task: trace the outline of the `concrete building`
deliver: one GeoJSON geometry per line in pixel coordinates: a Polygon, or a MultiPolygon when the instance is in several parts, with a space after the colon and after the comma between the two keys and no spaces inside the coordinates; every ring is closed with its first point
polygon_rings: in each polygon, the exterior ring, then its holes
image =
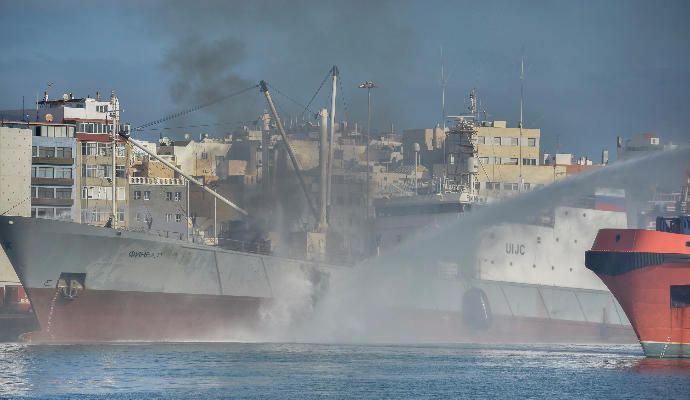
{"type": "Polygon", "coordinates": [[[76,156],[77,150],[74,127],[70,125],[46,123],[32,123],[30,126],[34,134],[32,138],[32,166],[31,170],[32,182],[31,188],[32,198],[31,204],[32,208],[31,213],[34,217],[66,220],[80,222],[80,212],[77,198],[79,185],[78,181],[79,175],[76,169],[76,156]]]}
{"type": "Polygon", "coordinates": [[[0,126],[0,214],[8,215],[27,216],[31,215],[31,173],[32,169],[31,142],[32,138],[30,129],[0,126]]]}
{"type": "MultiPolygon", "coordinates": [[[[530,128],[508,127],[506,121],[483,121],[477,128],[477,153],[478,170],[476,187],[479,197],[484,199],[499,198],[512,195],[521,191],[530,190],[553,182],[566,176],[565,168],[556,165],[544,166],[540,161],[540,129],[530,128]]],[[[466,168],[467,160],[463,158],[460,140],[451,129],[445,134],[441,128],[431,128],[427,129],[409,130],[403,132],[403,142],[404,162],[408,165],[414,165],[414,143],[418,143],[420,147],[419,156],[420,164],[431,172],[434,177],[442,175],[452,177],[455,172],[466,168]]]]}
{"type": "MultiPolygon", "coordinates": [[[[31,215],[31,195],[30,191],[31,185],[31,129],[0,126],[0,214],[6,215],[27,216],[31,215]]],[[[4,251],[0,247],[0,288],[8,284],[13,285],[20,283],[4,251]]]]}
{"type": "Polygon", "coordinates": [[[224,141],[205,138],[199,142],[192,140],[174,141],[164,138],[158,147],[157,154],[164,156],[172,156],[172,160],[184,173],[196,177],[202,177],[205,182],[212,182],[227,174],[225,170],[227,157],[231,144],[224,141]]]}
{"type": "MultiPolygon", "coordinates": [[[[34,124],[45,125],[48,130],[45,137],[50,138],[50,130],[58,126],[73,126],[76,144],[72,151],[73,165],[71,173],[75,185],[72,195],[77,205],[70,212],[72,220],[101,226],[107,222],[112,211],[112,190],[111,179],[116,176],[116,198],[123,203],[118,205],[117,217],[120,224],[126,226],[127,159],[128,149],[122,139],[118,140],[116,169],[112,172],[112,134],[113,126],[110,107],[114,104],[119,115],[119,100],[113,95],[105,101],[101,100],[99,93],[94,97],[77,98],[70,94],[65,94],[60,98],[51,100],[45,92],[44,98],[36,103],[36,110],[16,111],[0,111],[2,118],[21,116],[16,120],[27,120],[34,124]]],[[[64,204],[66,199],[55,199],[51,202],[61,204],[54,207],[53,213],[58,212],[64,218],[67,214],[64,204]]],[[[37,205],[36,212],[48,216],[51,204],[39,201],[46,204],[37,205]]],[[[121,124],[119,129],[125,132],[129,130],[129,125],[121,124]]],[[[54,196],[66,196],[66,190],[58,194],[54,189],[54,196]]],[[[60,147],[68,147],[55,145],[55,152],[60,147]]],[[[65,167],[60,172],[67,174],[65,167]]],[[[49,148],[48,142],[42,142],[49,148]]],[[[41,173],[40,166],[36,173],[41,173]]],[[[49,195],[46,190],[43,195],[49,195]]],[[[39,143],[37,150],[41,147],[39,143]]]]}
{"type": "Polygon", "coordinates": [[[191,221],[188,217],[187,184],[187,179],[147,177],[129,177],[128,221],[130,230],[136,230],[173,238],[187,240],[191,221]]]}

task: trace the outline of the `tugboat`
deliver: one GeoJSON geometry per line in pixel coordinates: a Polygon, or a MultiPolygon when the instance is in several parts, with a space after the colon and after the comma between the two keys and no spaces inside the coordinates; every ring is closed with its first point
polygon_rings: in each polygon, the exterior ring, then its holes
{"type": "Polygon", "coordinates": [[[617,299],[631,323],[647,357],[670,358],[690,358],[690,216],[687,209],[688,188],[684,189],[685,200],[680,208],[681,215],[677,217],[656,217],[656,230],[636,229],[603,229],[599,231],[591,250],[586,252],[585,263],[588,268],[597,274],[617,299]]]}

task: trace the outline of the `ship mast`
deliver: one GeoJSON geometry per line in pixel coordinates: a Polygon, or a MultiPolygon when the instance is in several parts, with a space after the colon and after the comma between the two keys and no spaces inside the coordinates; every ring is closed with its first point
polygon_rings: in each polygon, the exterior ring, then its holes
{"type": "Polygon", "coordinates": [[[523,137],[522,133],[523,123],[523,113],[524,91],[524,56],[521,59],[521,65],[520,80],[521,84],[520,93],[520,109],[519,132],[519,136],[520,136],[518,145],[519,149],[519,182],[518,191],[522,191],[524,185],[522,171],[523,160],[522,157],[523,137]]]}
{"type": "Polygon", "coordinates": [[[112,92],[110,106],[113,119],[112,139],[111,178],[112,201],[111,220],[111,224],[112,228],[117,228],[118,223],[117,212],[116,173],[116,152],[119,126],[119,102],[114,92],[112,92]]]}
{"type": "Polygon", "coordinates": [[[450,116],[447,118],[452,118],[456,120],[456,125],[449,130],[445,140],[450,140],[449,145],[451,149],[450,156],[446,163],[447,176],[452,176],[452,183],[462,192],[467,194],[468,201],[475,201],[477,196],[476,184],[478,169],[478,155],[477,138],[478,132],[476,119],[478,118],[477,109],[477,100],[476,91],[473,89],[470,94],[469,99],[468,113],[456,116],[450,116]],[[455,169],[450,172],[450,168],[455,169]]]}

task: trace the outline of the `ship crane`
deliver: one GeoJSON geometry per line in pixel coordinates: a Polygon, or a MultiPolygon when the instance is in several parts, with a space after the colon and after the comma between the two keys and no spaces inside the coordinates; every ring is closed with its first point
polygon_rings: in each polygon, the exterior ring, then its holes
{"type": "Polygon", "coordinates": [[[259,84],[260,89],[266,98],[272,115],[275,120],[282,139],[285,144],[285,147],[305,196],[310,210],[316,221],[320,221],[320,215],[315,207],[303,176],[297,159],[289,142],[283,126],[282,121],[279,116],[268,89],[268,85],[263,79],[259,84]]]}
{"type": "MultiPolygon", "coordinates": [[[[209,106],[223,100],[242,94],[258,87],[262,92],[266,98],[272,115],[275,120],[280,134],[285,144],[286,149],[308,204],[310,211],[316,220],[320,221],[320,214],[315,207],[309,192],[296,157],[285,132],[282,122],[274,104],[268,88],[268,84],[262,80],[258,84],[227,95],[196,107],[191,108],[143,125],[133,130],[140,131],[147,127],[176,118],[209,106]]],[[[139,149],[198,186],[218,200],[226,204],[244,216],[248,216],[248,212],[217,192],[211,189],[203,183],[191,176],[183,172],[182,170],[163,158],[151,151],[136,140],[131,138],[129,134],[115,130],[124,140],[139,149]]]]}

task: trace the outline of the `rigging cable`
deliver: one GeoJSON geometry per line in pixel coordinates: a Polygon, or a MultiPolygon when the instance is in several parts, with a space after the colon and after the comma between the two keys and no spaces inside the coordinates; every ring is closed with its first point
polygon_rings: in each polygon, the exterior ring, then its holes
{"type": "Polygon", "coordinates": [[[309,110],[309,108],[312,104],[318,94],[325,84],[332,73],[332,68],[329,69],[329,70],[316,91],[311,98],[309,102],[300,115],[298,119],[301,120],[304,116],[304,115],[308,110],[312,112],[313,114],[313,111],[309,110]]]}
{"type": "Polygon", "coordinates": [[[266,85],[271,88],[274,92],[284,97],[294,103],[301,108],[303,108],[303,107],[307,110],[315,114],[316,114],[313,110],[309,109],[309,106],[304,106],[304,104],[284,93],[274,86],[270,84],[266,85]]]}
{"type": "Polygon", "coordinates": [[[255,89],[259,87],[259,85],[253,85],[253,86],[237,91],[202,104],[185,110],[180,111],[157,120],[146,123],[138,127],[133,129],[133,131],[140,131],[151,126],[159,124],[194,112],[212,105],[249,91],[255,89]]]}

